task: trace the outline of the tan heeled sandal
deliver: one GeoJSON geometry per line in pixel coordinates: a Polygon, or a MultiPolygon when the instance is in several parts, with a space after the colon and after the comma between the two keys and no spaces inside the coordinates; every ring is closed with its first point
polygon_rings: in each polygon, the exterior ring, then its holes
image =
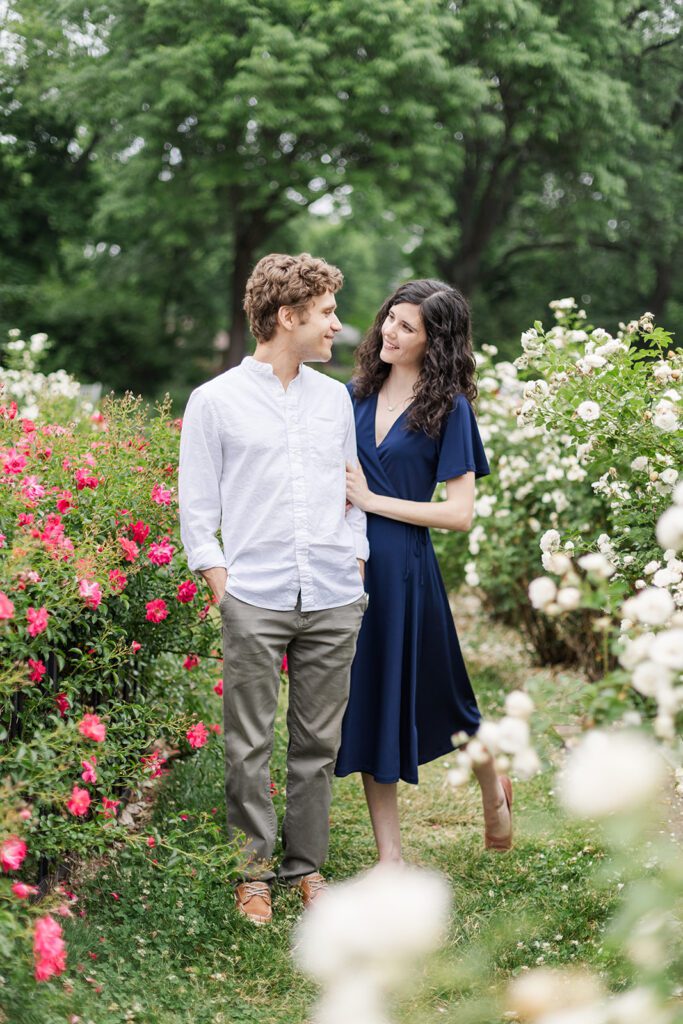
{"type": "Polygon", "coordinates": [[[511,780],[506,776],[500,776],[499,781],[502,788],[510,817],[510,829],[507,836],[499,837],[494,837],[485,829],[484,835],[485,849],[499,851],[506,851],[512,849],[512,807],[513,797],[511,780]]]}

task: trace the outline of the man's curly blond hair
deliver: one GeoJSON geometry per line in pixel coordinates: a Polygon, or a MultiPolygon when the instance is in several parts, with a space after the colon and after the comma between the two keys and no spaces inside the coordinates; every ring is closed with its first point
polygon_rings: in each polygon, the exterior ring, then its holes
{"type": "Polygon", "coordinates": [[[343,284],[343,276],[340,270],[322,259],[315,258],[307,253],[302,253],[297,256],[282,254],[270,254],[262,258],[255,266],[247,282],[243,306],[247,314],[251,331],[257,342],[268,342],[273,336],[276,330],[278,309],[282,306],[296,307],[305,315],[305,308],[310,300],[328,291],[336,294],[343,284]]]}

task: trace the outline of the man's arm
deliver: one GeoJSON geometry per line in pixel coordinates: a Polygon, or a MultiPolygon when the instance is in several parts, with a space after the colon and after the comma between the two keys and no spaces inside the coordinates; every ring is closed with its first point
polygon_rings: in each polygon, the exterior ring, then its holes
{"type": "Polygon", "coordinates": [[[227,572],[223,553],[216,537],[221,521],[221,502],[220,483],[222,471],[222,449],[216,421],[210,403],[200,391],[195,391],[190,397],[183,420],[180,449],[179,483],[178,487],[181,536],[191,570],[202,574],[217,598],[221,597],[225,587],[227,572]]]}
{"type": "MultiPolygon", "coordinates": [[[[369,546],[367,538],[367,521],[365,513],[355,506],[351,505],[346,508],[346,519],[353,532],[355,551],[362,581],[365,576],[365,563],[369,556],[369,546]]],[[[346,463],[358,464],[356,441],[355,424],[352,405],[350,397],[346,391],[345,401],[346,429],[344,439],[344,455],[346,463]]]]}

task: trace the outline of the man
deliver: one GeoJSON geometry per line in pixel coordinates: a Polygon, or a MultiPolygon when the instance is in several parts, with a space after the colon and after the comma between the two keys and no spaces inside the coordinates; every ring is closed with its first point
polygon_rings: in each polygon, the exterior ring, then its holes
{"type": "Polygon", "coordinates": [[[289,672],[287,807],[282,830],[283,854],[278,879],[298,887],[307,906],[326,885],[319,869],[327,853],[332,775],[348,693],[350,667],[366,602],[362,579],[368,552],[364,514],[345,503],[345,463],[356,462],[355,425],[350,397],[342,384],[302,364],[306,361],[329,361],[338,322],[335,295],[343,283],[342,272],[318,258],[273,254],[258,262],[247,284],[244,304],[257,345],[254,356],[195,390],[189,400],[182,428],[179,487],[181,534],[191,569],[202,573],[220,604],[224,642],[225,783],[229,834],[245,833],[250,857],[248,875],[235,889],[238,910],[257,925],[272,919],[270,884],[275,876],[269,864],[276,840],[277,820],[271,797],[269,768],[282,657],[287,651],[289,672]],[[223,550],[215,537],[220,526],[223,550]]]}

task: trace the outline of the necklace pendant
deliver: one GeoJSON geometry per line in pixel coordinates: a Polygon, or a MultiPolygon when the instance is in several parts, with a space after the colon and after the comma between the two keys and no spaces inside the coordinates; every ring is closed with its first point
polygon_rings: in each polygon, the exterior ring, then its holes
{"type": "Polygon", "coordinates": [[[392,406],[387,404],[387,409],[390,411],[394,411],[394,410],[396,406],[392,406]]]}

